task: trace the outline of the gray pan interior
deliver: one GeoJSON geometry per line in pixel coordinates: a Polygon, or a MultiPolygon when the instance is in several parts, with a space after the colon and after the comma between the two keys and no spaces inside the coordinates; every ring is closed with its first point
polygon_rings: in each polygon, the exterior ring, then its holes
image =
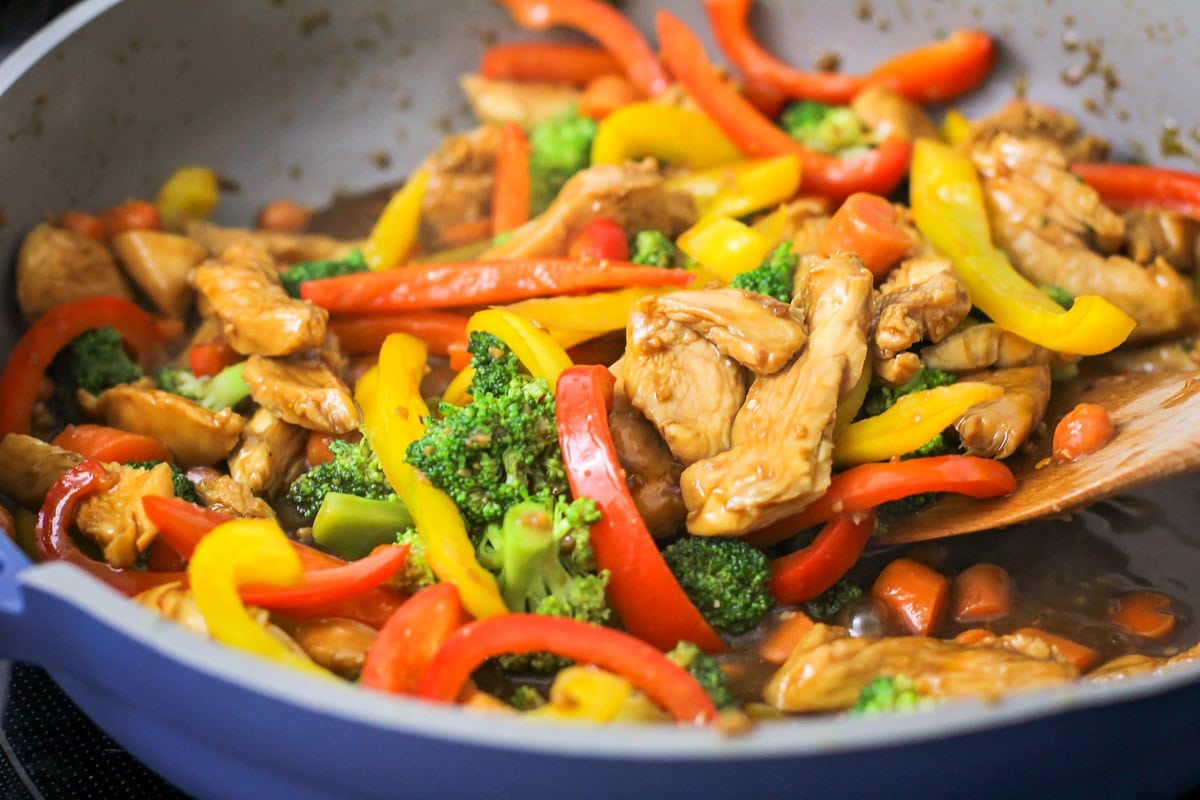
{"type": "MultiPolygon", "coordinates": [[[[482,0],[317,1],[313,0],[87,0],[33,39],[0,67],[0,263],[11,263],[21,236],[48,213],[67,207],[99,208],[128,196],[151,196],[163,177],[184,163],[210,165],[242,187],[222,197],[218,220],[244,224],[265,199],[286,195],[318,205],[340,190],[361,190],[397,180],[448,131],[470,125],[453,78],[473,67],[485,41],[518,37],[501,11],[482,0]]],[[[759,2],[755,20],[771,48],[802,65],[829,51],[840,53],[845,70],[862,70],[889,54],[960,26],[984,27],[1003,42],[999,70],[986,91],[963,105],[967,111],[994,108],[1017,91],[1077,113],[1088,128],[1111,138],[1121,152],[1190,168],[1200,147],[1194,80],[1200,60],[1200,7],[1193,3],[1041,0],[1037,2],[806,2],[759,2]]],[[[577,731],[566,744],[556,730],[497,721],[486,726],[453,711],[366,696],[342,686],[316,693],[309,682],[162,627],[59,564],[30,579],[90,608],[131,635],[156,638],[164,649],[248,688],[377,726],[426,731],[435,736],[479,741],[499,735],[513,748],[556,750],[569,746],[620,757],[736,758],[750,752],[783,754],[877,747],[898,740],[948,735],[1077,707],[1154,694],[1198,679],[1196,670],[1108,687],[1074,687],[1018,698],[994,708],[967,702],[932,714],[871,724],[836,719],[765,727],[739,740],[719,741],[704,732],[668,730],[577,731]]],[[[628,1],[630,13],[649,31],[654,6],[671,7],[703,31],[699,3],[682,0],[656,3],[628,1]]],[[[0,303],[5,310],[0,351],[7,350],[17,330],[11,282],[0,283],[0,303]]]]}

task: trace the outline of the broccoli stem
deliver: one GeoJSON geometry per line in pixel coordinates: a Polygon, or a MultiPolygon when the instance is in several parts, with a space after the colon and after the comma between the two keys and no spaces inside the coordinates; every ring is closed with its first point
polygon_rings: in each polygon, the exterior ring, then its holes
{"type": "Polygon", "coordinates": [[[329,551],[347,560],[355,560],[365,557],[377,546],[395,542],[398,534],[414,524],[407,508],[399,501],[375,500],[337,492],[329,492],[324,497],[312,526],[313,539],[329,551]]]}

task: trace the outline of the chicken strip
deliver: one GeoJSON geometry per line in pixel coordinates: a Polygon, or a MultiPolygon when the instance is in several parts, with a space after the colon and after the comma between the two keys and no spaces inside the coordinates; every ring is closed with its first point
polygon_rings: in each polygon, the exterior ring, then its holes
{"type": "Polygon", "coordinates": [[[186,398],[161,390],[132,385],[122,385],[104,391],[87,410],[112,427],[149,436],[164,444],[174,455],[177,463],[183,468],[211,465],[225,458],[237,444],[244,425],[244,419],[231,409],[213,412],[186,398]]]}
{"type": "Polygon", "coordinates": [[[1176,270],[1193,274],[1200,263],[1200,221],[1174,210],[1162,208],[1132,209],[1124,214],[1125,230],[1125,239],[1122,250],[1128,257],[1141,264],[1151,264],[1160,257],[1176,270]]]}
{"type": "Polygon", "coordinates": [[[967,380],[999,386],[1004,390],[1004,395],[998,399],[978,404],[968,409],[954,426],[967,453],[982,457],[1003,459],[1009,457],[1022,445],[1041,422],[1050,398],[1051,386],[1050,369],[1045,366],[1026,366],[968,375],[967,380]]]}
{"type": "Polygon", "coordinates": [[[9,433],[0,442],[0,490],[24,507],[33,510],[40,509],[48,492],[58,480],[72,468],[84,460],[81,455],[56,446],[35,437],[22,434],[9,433]]]}
{"type": "Polygon", "coordinates": [[[288,484],[305,448],[308,435],[304,429],[288,423],[266,407],[260,407],[246,423],[242,440],[235,451],[229,456],[228,463],[231,477],[257,494],[273,494],[288,484]]]}
{"type": "Polygon", "coordinates": [[[580,172],[567,181],[557,197],[545,212],[516,230],[508,241],[483,252],[481,259],[501,258],[508,259],[566,255],[568,242],[582,227],[597,217],[613,218],[629,237],[644,229],[658,230],[673,238],[695,222],[698,215],[690,195],[667,189],[653,161],[648,159],[623,165],[596,165],[580,172]]]}
{"type": "Polygon", "coordinates": [[[251,356],[243,370],[243,377],[249,387],[251,399],[293,425],[323,433],[344,434],[358,429],[361,420],[350,390],[326,364],[320,361],[302,362],[251,356]]]}
{"type": "Polygon", "coordinates": [[[530,129],[546,121],[569,111],[578,101],[581,95],[580,90],[564,84],[517,81],[487,78],[477,74],[466,74],[459,78],[459,85],[467,99],[476,118],[488,123],[514,122],[526,129],[530,129]]]}
{"type": "Polygon", "coordinates": [[[210,510],[239,518],[273,518],[276,514],[267,502],[253,493],[248,486],[227,475],[217,473],[211,472],[199,477],[194,481],[198,497],[210,510]]]}
{"type": "Polygon", "coordinates": [[[346,258],[354,250],[361,247],[361,242],[343,241],[316,234],[298,233],[221,227],[203,220],[185,218],[182,223],[184,234],[204,247],[210,256],[217,257],[234,247],[253,247],[266,253],[275,260],[287,264],[316,260],[338,260],[346,258]]]}
{"type": "Polygon", "coordinates": [[[279,284],[273,258],[264,251],[253,246],[238,246],[224,251],[220,258],[207,261],[192,272],[191,281],[203,298],[202,312],[221,321],[224,335],[231,347],[241,354],[278,356],[321,347],[325,340],[328,312],[308,302],[290,298],[279,284]]]}
{"type": "Polygon", "coordinates": [[[76,525],[81,533],[98,544],[106,561],[111,565],[119,568],[131,566],[142,552],[148,548],[157,533],[157,528],[148,518],[143,508],[142,499],[147,496],[174,497],[174,489],[171,467],[163,462],[148,470],[108,464],[106,468],[116,482],[109,490],[89,495],[80,502],[76,516],[76,525]]]}
{"type": "Polygon", "coordinates": [[[61,304],[99,296],[110,296],[131,299],[130,289],[106,246],[78,233],[44,223],[34,228],[25,238],[18,253],[16,269],[16,300],[24,319],[31,321],[49,309],[61,304]]]}
{"type": "Polygon", "coordinates": [[[948,259],[933,256],[908,259],[892,270],[880,287],[871,328],[871,358],[875,374],[890,385],[904,385],[921,369],[921,359],[909,349],[920,341],[939,342],[958,327],[972,307],[969,297],[948,259]]]}
{"type": "Polygon", "coordinates": [[[1010,367],[1057,363],[1061,357],[1010,332],[993,323],[968,326],[954,332],[938,343],[923,348],[920,353],[921,360],[925,366],[951,372],[965,372],[997,367],[1010,367]]]}
{"type": "Polygon", "coordinates": [[[1084,161],[1104,161],[1107,157],[1109,146],[1107,141],[1094,135],[1084,135],[1077,121],[1071,116],[1055,109],[1021,100],[1012,100],[1000,111],[976,121],[973,126],[969,144],[971,149],[983,148],[999,135],[1005,134],[1022,139],[1040,140],[1062,151],[1069,164],[1084,161]]]}
{"type": "Polygon", "coordinates": [[[751,387],[741,410],[737,413],[731,435],[731,449],[687,466],[680,481],[688,512],[688,532],[699,535],[741,535],[803,509],[827,490],[831,472],[833,424],[838,403],[857,383],[865,365],[873,277],[855,256],[841,255],[812,261],[807,272],[798,279],[800,291],[795,301],[803,307],[810,328],[807,348],[788,367],[772,375],[759,377],[751,387]]]}
{"type": "Polygon", "coordinates": [[[496,125],[484,125],[471,131],[446,137],[436,151],[429,155],[420,166],[429,176],[422,199],[421,220],[423,226],[430,229],[435,239],[441,240],[441,229],[446,225],[481,219],[490,219],[496,158],[501,136],[500,127],[496,125]]]}
{"type": "Polygon", "coordinates": [[[936,127],[921,107],[897,92],[880,85],[871,85],[858,92],[851,101],[850,106],[871,132],[874,138],[879,141],[895,137],[911,141],[923,137],[937,139],[938,135],[936,127]]]}
{"type": "Polygon", "coordinates": [[[619,384],[614,390],[613,407],[609,414],[609,425],[620,465],[625,472],[627,485],[640,514],[653,538],[662,538],[675,534],[683,524],[686,514],[679,487],[679,479],[683,469],[653,425],[631,404],[619,384]]]}

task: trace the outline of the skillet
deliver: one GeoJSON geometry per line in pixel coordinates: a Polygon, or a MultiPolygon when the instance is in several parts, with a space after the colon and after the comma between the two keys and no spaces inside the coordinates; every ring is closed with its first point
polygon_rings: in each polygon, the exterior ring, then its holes
{"type": "MultiPolygon", "coordinates": [[[[0,655],[44,665],[79,705],[125,747],[187,792],[204,797],[434,797],[546,795],[590,797],[1023,796],[1171,796],[1200,782],[1193,744],[1200,740],[1200,667],[1104,686],[1071,686],[988,704],[964,701],[924,714],[878,719],[815,719],[760,726],[748,735],[729,739],[709,731],[662,728],[585,729],[532,725],[378,696],[292,674],[178,630],[61,563],[34,567],[0,536],[0,655]]],[[[243,0],[85,0],[0,64],[0,263],[11,263],[21,236],[48,212],[67,206],[98,207],[153,192],[161,178],[185,162],[211,166],[243,188],[223,196],[218,221],[244,222],[263,199],[287,194],[315,206],[338,190],[360,190],[399,179],[451,127],[468,125],[453,78],[472,67],[485,40],[519,38],[499,10],[482,0],[247,2],[243,0]]],[[[968,114],[996,107],[1017,89],[1072,112],[1123,150],[1162,162],[1159,144],[1186,150],[1196,118],[1187,75],[1195,71],[1200,15],[1182,3],[1088,2],[965,4],[951,1],[825,4],[764,1],[756,19],[769,47],[807,64],[827,50],[838,51],[849,71],[958,26],[985,26],[1003,42],[1002,61],[987,90],[963,105],[968,114]]],[[[1021,533],[1035,538],[1088,536],[1194,608],[1200,541],[1189,531],[1200,510],[1194,479],[1186,477],[1144,491],[1141,517],[1114,506],[1067,523],[1046,523],[1021,533]]],[[[646,30],[655,7],[667,6],[704,31],[697,3],[626,3],[646,30]]],[[[7,350],[18,332],[10,282],[0,286],[0,349],[7,350]]],[[[985,535],[1000,550],[1003,533],[985,535]]],[[[1192,624],[1181,641],[1198,637],[1192,624]]]]}

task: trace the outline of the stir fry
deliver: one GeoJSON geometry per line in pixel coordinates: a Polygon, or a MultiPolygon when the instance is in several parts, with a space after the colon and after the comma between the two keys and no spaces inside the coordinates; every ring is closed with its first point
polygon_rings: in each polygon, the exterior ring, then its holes
{"type": "Polygon", "coordinates": [[[599,0],[499,0],[524,29],[575,28],[596,45],[532,41],[489,44],[461,85],[480,122],[425,157],[358,239],[315,233],[310,211],[284,198],[268,203],[251,228],[213,224],[221,183],[210,169],[188,165],[167,179],[155,199],[134,199],[97,213],[69,209],[28,232],[17,261],[17,301],[28,326],[0,374],[0,487],[15,512],[5,526],[34,560],[66,560],[186,629],[311,675],[357,681],[363,689],[553,720],[743,725],[751,720],[811,713],[871,714],[926,709],[945,701],[1160,670],[1198,655],[1174,640],[1180,610],[1168,595],[1148,590],[1114,592],[1090,627],[1056,629],[1024,602],[1020,576],[989,560],[950,568],[928,548],[864,559],[875,535],[950,496],[1001,498],[1020,486],[1016,460],[1043,449],[1049,471],[1105,448],[1116,432],[1107,408],[1093,403],[1055,412],[1054,399],[1082,373],[1144,368],[1194,370],[1200,176],[1105,161],[1108,146],[1058,110],[1021,99],[976,120],[944,107],[988,78],[995,42],[971,29],[888,59],[864,75],[799,71],[759,45],[748,25],[750,0],[705,0],[709,25],[730,69],[717,68],[692,29],[665,11],[657,16],[658,51],[619,11],[599,0]]]}

